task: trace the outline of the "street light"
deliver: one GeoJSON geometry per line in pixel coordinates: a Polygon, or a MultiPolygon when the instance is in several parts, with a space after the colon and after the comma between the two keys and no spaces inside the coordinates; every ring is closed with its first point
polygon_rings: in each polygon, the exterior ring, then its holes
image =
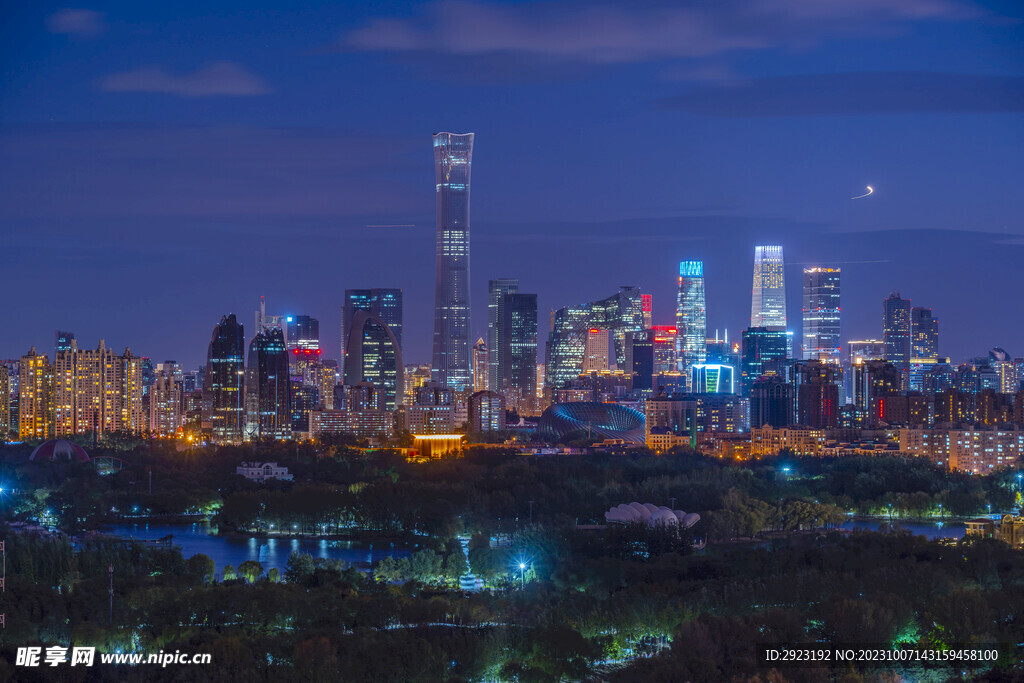
{"type": "Polygon", "coordinates": [[[520,561],[519,565],[520,571],[521,569],[522,586],[525,590],[525,570],[526,564],[520,561]]]}

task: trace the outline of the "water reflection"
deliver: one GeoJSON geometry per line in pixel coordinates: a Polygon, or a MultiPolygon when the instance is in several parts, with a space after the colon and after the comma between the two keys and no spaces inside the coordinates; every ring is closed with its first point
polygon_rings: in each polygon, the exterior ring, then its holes
{"type": "Polygon", "coordinates": [[[173,534],[173,544],[180,546],[185,559],[200,552],[209,556],[216,562],[218,574],[228,563],[235,567],[247,560],[255,560],[261,563],[265,571],[275,568],[282,572],[286,569],[287,560],[290,552],[297,551],[326,559],[340,559],[360,567],[366,567],[387,556],[404,557],[410,554],[409,549],[397,548],[392,545],[382,548],[376,548],[371,544],[361,544],[350,541],[329,541],[325,539],[269,538],[220,536],[212,533],[209,524],[196,523],[179,525],[138,523],[114,525],[107,528],[106,532],[125,538],[133,538],[141,540],[156,540],[173,534]]]}

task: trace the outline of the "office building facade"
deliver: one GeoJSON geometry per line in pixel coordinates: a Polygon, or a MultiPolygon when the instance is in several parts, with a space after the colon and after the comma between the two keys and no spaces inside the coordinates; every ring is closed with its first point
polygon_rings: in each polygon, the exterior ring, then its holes
{"type": "Polygon", "coordinates": [[[803,306],[802,313],[803,321],[802,332],[803,360],[818,360],[838,364],[840,360],[840,282],[841,272],[839,268],[813,267],[803,269],[803,306]]]}
{"type": "Polygon", "coordinates": [[[346,353],[346,345],[352,319],[358,311],[364,311],[375,316],[389,328],[401,347],[403,338],[403,290],[399,288],[373,288],[369,289],[345,289],[344,302],[341,311],[341,353],[340,358],[343,366],[346,353]]]}
{"type": "Polygon", "coordinates": [[[753,285],[750,326],[754,328],[763,327],[770,331],[785,331],[787,327],[784,263],[782,246],[773,245],[769,246],[756,246],[755,251],[753,285]]]}
{"type": "Polygon", "coordinates": [[[623,287],[620,292],[605,299],[577,306],[562,308],[555,313],[547,347],[547,375],[545,383],[550,389],[560,388],[580,376],[583,371],[587,343],[592,331],[609,331],[610,335],[609,364],[615,362],[616,367],[624,367],[626,360],[626,334],[640,332],[645,329],[640,290],[634,287],[623,287]]]}
{"type": "Polygon", "coordinates": [[[676,318],[677,370],[688,377],[693,366],[705,363],[707,331],[706,316],[705,287],[702,261],[682,261],[679,267],[676,318]]]}
{"type": "Polygon", "coordinates": [[[214,328],[208,350],[203,387],[203,429],[216,442],[236,443],[242,441],[244,434],[245,416],[244,405],[244,326],[238,322],[234,313],[223,317],[214,328]]]}
{"type": "Polygon", "coordinates": [[[290,438],[292,418],[291,393],[292,385],[289,368],[289,355],[283,334],[278,328],[256,333],[249,345],[245,395],[246,413],[246,440],[290,438]]]}
{"type": "Polygon", "coordinates": [[[392,411],[403,404],[405,392],[404,367],[401,348],[397,337],[384,321],[371,313],[361,310],[355,313],[349,324],[349,337],[346,343],[346,354],[344,370],[344,385],[353,386],[362,383],[369,383],[383,391],[385,409],[392,411]]]}
{"type": "Polygon", "coordinates": [[[907,299],[902,299],[899,292],[894,292],[884,301],[883,320],[883,325],[885,345],[885,360],[893,364],[901,373],[901,389],[907,389],[909,385],[909,380],[911,353],[911,301],[907,299]]]}
{"type": "Polygon", "coordinates": [[[444,132],[435,134],[433,138],[436,186],[436,273],[432,376],[433,380],[459,392],[473,385],[470,363],[470,192],[471,169],[474,134],[455,134],[444,132]]]}

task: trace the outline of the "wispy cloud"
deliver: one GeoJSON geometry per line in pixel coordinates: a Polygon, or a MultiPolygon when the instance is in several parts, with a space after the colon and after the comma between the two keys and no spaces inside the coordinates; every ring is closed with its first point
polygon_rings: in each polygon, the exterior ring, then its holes
{"type": "Polygon", "coordinates": [[[712,3],[645,2],[641,0],[590,2],[571,0],[494,5],[470,0],[445,0],[427,5],[418,15],[405,18],[378,18],[344,36],[340,47],[354,51],[413,52],[468,56],[506,54],[538,56],[549,60],[595,64],[627,63],[679,58],[700,58],[732,52],[798,44],[853,32],[888,30],[916,20],[953,20],[977,16],[979,12],[956,0],[728,0],[712,3]]]}
{"type": "Polygon", "coordinates": [[[52,33],[59,34],[66,34],[81,38],[94,38],[105,32],[106,26],[103,14],[94,10],[64,8],[48,16],[46,20],[47,29],[52,33]]]}
{"type": "Polygon", "coordinates": [[[1024,111],[1024,78],[982,75],[918,72],[883,72],[879,73],[848,73],[801,75],[750,80],[744,82],[696,87],[683,94],[662,100],[658,106],[694,114],[721,117],[761,117],[930,113],[1011,113],[1024,111]]]}
{"type": "Polygon", "coordinates": [[[164,93],[182,97],[233,96],[252,96],[268,94],[271,90],[262,78],[235,62],[219,61],[189,72],[179,74],[170,72],[160,67],[146,67],[109,75],[98,82],[100,89],[110,92],[141,92],[164,93]]]}

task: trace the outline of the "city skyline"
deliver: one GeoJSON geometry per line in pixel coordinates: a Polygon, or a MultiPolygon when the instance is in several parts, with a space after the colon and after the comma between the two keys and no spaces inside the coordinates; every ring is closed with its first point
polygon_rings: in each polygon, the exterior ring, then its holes
{"type": "MultiPolygon", "coordinates": [[[[4,274],[34,296],[12,302],[13,332],[0,341],[0,356],[17,358],[31,346],[49,349],[52,330],[69,328],[91,345],[105,337],[154,358],[178,358],[189,367],[202,363],[205,329],[228,311],[249,322],[254,297],[265,293],[276,313],[307,314],[324,321],[323,349],[339,349],[340,333],[334,324],[342,287],[395,287],[406,291],[409,362],[430,362],[434,263],[433,160],[424,140],[436,130],[474,131],[480,148],[474,192],[472,340],[486,333],[485,283],[496,277],[514,277],[537,296],[540,312],[593,300],[628,282],[654,295],[655,323],[670,324],[677,262],[701,259],[708,269],[708,329],[745,329],[750,249],[759,244],[784,244],[791,291],[806,264],[843,268],[843,339],[878,337],[877,301],[896,288],[936,309],[944,324],[943,353],[961,359],[1024,338],[1024,322],[997,296],[1018,273],[1024,242],[1020,126],[1024,10],[1016,3],[941,2],[923,13],[904,8],[793,8],[784,16],[770,12],[752,40],[736,27],[737,8],[715,5],[695,34],[716,37],[694,54],[599,34],[591,44],[551,55],[538,50],[538,31],[562,35],[583,10],[558,0],[564,19],[550,26],[540,17],[488,2],[468,3],[473,16],[486,9],[522,31],[497,41],[509,51],[462,51],[447,39],[426,40],[418,21],[437,27],[421,5],[395,7],[389,25],[375,6],[295,8],[269,16],[240,3],[230,23],[213,18],[197,3],[176,6],[175,30],[159,31],[154,8],[98,4],[64,21],[61,6],[42,3],[5,10],[9,83],[0,98],[0,166],[9,180],[0,191],[0,242],[10,260],[4,274]],[[69,288],[119,292],[116,311],[103,299],[67,298],[69,288]],[[284,234],[303,248],[272,250],[284,234]],[[798,33],[809,39],[795,51],[789,37],[798,33]]],[[[663,19],[655,6],[609,2],[610,12],[645,30],[686,21],[663,19]]],[[[789,296],[786,318],[797,321],[800,303],[789,296]]]]}

